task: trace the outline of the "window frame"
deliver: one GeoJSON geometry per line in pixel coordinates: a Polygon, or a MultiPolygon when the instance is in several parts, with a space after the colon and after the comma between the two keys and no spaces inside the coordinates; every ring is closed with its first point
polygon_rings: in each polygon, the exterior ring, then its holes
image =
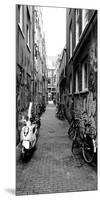
{"type": "Polygon", "coordinates": [[[69,58],[73,57],[72,56],[73,51],[72,46],[72,37],[73,39],[72,34],[72,20],[69,27],[69,58]]]}
{"type": "Polygon", "coordinates": [[[88,90],[88,66],[87,62],[83,62],[85,63],[82,63],[82,91],[84,91],[88,90]],[[86,71],[85,69],[86,66],[86,71]],[[86,78],[85,76],[86,74],[86,78]]]}
{"type": "Polygon", "coordinates": [[[26,41],[29,51],[30,49],[31,41],[29,40],[31,40],[30,36],[31,38],[31,27],[30,16],[28,6],[27,8],[27,17],[26,30],[26,41]]]}
{"type": "Polygon", "coordinates": [[[51,79],[52,78],[48,77],[48,82],[49,86],[51,83],[51,79]]]}

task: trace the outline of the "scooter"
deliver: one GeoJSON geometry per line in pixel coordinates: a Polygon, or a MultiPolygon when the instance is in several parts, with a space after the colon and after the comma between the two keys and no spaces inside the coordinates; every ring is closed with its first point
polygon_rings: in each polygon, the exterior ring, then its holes
{"type": "Polygon", "coordinates": [[[38,137],[38,128],[36,123],[32,123],[28,120],[29,121],[24,121],[24,125],[21,131],[20,137],[21,145],[21,155],[23,159],[29,154],[36,148],[36,145],[38,137]]]}
{"type": "Polygon", "coordinates": [[[39,116],[35,116],[35,118],[32,114],[32,102],[30,102],[29,107],[28,114],[27,118],[28,116],[27,120],[25,120],[24,117],[22,121],[24,122],[21,132],[20,136],[21,146],[21,152],[22,158],[24,158],[28,155],[26,154],[30,154],[32,150],[34,150],[36,147],[37,142],[39,135],[39,130],[41,123],[40,118],[39,116]]]}

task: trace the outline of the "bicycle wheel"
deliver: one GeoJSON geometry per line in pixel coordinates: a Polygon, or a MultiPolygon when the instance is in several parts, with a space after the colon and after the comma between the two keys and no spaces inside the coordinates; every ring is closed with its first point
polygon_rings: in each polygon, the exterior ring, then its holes
{"type": "Polygon", "coordinates": [[[72,140],[74,137],[74,122],[72,121],[68,131],[68,135],[72,140]]]}
{"type": "Polygon", "coordinates": [[[82,152],[84,159],[87,163],[92,163],[92,162],[94,158],[94,147],[93,142],[91,137],[87,136],[86,137],[84,143],[83,142],[82,152]]]}
{"type": "Polygon", "coordinates": [[[79,155],[80,153],[80,145],[77,140],[76,138],[74,141],[73,139],[72,146],[72,153],[75,155],[79,155]]]}
{"type": "Polygon", "coordinates": [[[80,139],[79,128],[77,128],[79,127],[75,128],[74,133],[74,138],[72,144],[72,152],[75,156],[76,153],[76,155],[80,154],[80,148],[81,150],[80,146],[81,147],[80,139]]]}

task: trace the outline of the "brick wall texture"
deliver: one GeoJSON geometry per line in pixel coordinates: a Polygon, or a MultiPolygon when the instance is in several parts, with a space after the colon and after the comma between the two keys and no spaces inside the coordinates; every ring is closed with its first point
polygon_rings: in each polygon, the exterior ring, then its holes
{"type": "MultiPolygon", "coordinates": [[[[72,9],[72,10],[69,15],[69,12],[67,12],[67,16],[69,17],[67,23],[67,50],[68,58],[66,68],[67,66],[67,75],[66,86],[67,90],[66,95],[66,105],[65,103],[66,110],[66,114],[69,121],[71,120],[72,116],[72,99],[74,95],[74,109],[75,117],[79,118],[82,123],[84,117],[82,114],[83,111],[86,111],[88,116],[88,120],[91,122],[91,126],[95,127],[97,130],[97,19],[95,22],[92,26],[91,30],[88,35],[83,38],[83,43],[80,50],[75,58],[76,59],[70,60],[69,57],[69,26],[72,19],[73,27],[73,51],[75,47],[75,16],[74,18],[75,9],[72,9]],[[84,92],[82,92],[82,62],[83,64],[85,60],[86,61],[88,65],[88,91],[84,92]],[[75,73],[76,69],[78,69],[79,75],[79,92],[77,93],[75,93],[75,73]],[[70,78],[71,74],[73,78],[73,95],[71,94],[69,94],[69,82],[70,78]]],[[[91,10],[90,9],[88,17],[90,21],[92,17],[94,13],[94,12],[95,11],[91,10]]],[[[80,29],[82,28],[81,25],[81,16],[80,19],[80,29]]],[[[80,8],[80,15],[82,11],[80,8]]]]}

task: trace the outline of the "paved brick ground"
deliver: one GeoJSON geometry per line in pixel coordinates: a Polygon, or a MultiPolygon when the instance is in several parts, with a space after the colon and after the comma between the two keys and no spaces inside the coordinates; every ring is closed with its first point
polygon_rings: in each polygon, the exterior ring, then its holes
{"type": "Polygon", "coordinates": [[[23,163],[20,156],[19,148],[17,148],[16,155],[16,194],[19,195],[33,194],[54,193],[59,193],[75,191],[96,190],[97,188],[97,178],[96,167],[94,166],[87,165],[84,161],[81,156],[74,157],[71,152],[71,141],[67,135],[67,131],[69,126],[67,122],[62,121],[58,120],[55,116],[55,109],[54,105],[47,106],[46,112],[43,115],[41,120],[42,124],[40,130],[40,136],[38,142],[36,151],[33,154],[30,159],[23,163]]]}

